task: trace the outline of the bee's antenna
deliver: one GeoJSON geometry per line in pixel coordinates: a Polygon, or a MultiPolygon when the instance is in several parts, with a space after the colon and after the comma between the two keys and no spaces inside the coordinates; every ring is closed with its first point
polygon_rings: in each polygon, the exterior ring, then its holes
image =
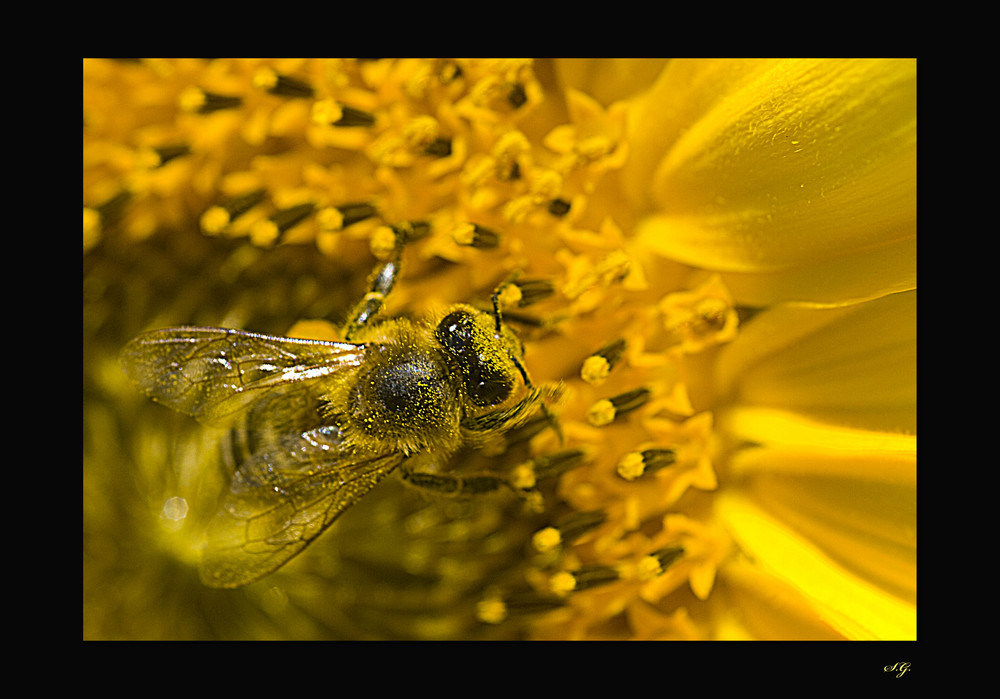
{"type": "Polygon", "coordinates": [[[386,298],[392,290],[400,274],[404,244],[404,240],[400,235],[395,242],[392,258],[382,264],[376,268],[369,279],[369,291],[350,313],[348,322],[344,324],[343,336],[345,340],[349,340],[381,310],[386,298]]]}
{"type": "MultiPolygon", "coordinates": [[[[502,315],[500,309],[499,296],[502,290],[510,283],[510,278],[499,285],[493,292],[492,297],[493,314],[495,319],[495,331],[498,337],[501,336],[501,331],[502,323],[501,319],[502,315]]],[[[523,375],[525,370],[521,369],[523,375]]]]}
{"type": "MultiPolygon", "coordinates": [[[[502,338],[502,313],[499,300],[500,294],[511,282],[514,277],[513,275],[496,287],[492,295],[492,300],[493,314],[495,322],[495,334],[497,338],[502,338]]],[[[508,354],[521,374],[525,384],[529,389],[534,387],[523,365],[515,354],[507,349],[508,354]]]]}
{"type": "MultiPolygon", "coordinates": [[[[495,333],[498,338],[502,337],[502,315],[499,298],[502,291],[519,275],[515,272],[497,287],[492,294],[492,303],[495,322],[495,333]]],[[[540,404],[540,408],[549,423],[555,431],[561,443],[563,440],[563,434],[557,418],[549,409],[543,400],[540,404]]],[[[507,353],[520,373],[527,389],[533,390],[534,386],[524,366],[518,357],[508,348],[507,353]]]]}

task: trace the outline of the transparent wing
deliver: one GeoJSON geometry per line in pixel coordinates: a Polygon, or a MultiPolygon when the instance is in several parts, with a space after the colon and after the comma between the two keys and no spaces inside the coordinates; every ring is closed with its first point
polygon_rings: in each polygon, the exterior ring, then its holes
{"type": "Polygon", "coordinates": [[[200,568],[202,582],[212,587],[237,587],[253,582],[275,570],[299,553],[335,520],[401,463],[405,457],[399,452],[360,458],[341,448],[341,432],[335,427],[329,426],[286,436],[278,443],[252,456],[235,474],[230,491],[210,525],[200,568]]]}
{"type": "Polygon", "coordinates": [[[269,336],[240,330],[220,328],[181,327],[156,330],[139,336],[128,343],[122,351],[121,360],[127,374],[152,399],[174,409],[193,416],[204,423],[214,425],[227,424],[232,416],[251,405],[269,390],[297,382],[308,382],[360,364],[363,359],[364,345],[269,336]]]}

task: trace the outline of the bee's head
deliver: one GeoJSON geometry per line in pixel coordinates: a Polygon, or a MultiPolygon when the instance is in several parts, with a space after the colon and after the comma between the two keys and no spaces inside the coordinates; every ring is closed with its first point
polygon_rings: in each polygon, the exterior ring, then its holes
{"type": "Polygon", "coordinates": [[[446,313],[434,330],[436,340],[445,351],[453,364],[461,373],[467,397],[472,404],[480,408],[498,405],[508,399],[513,392],[516,376],[513,371],[520,368],[517,357],[520,353],[519,344],[511,332],[497,323],[494,315],[476,310],[467,306],[458,306],[446,313]]]}

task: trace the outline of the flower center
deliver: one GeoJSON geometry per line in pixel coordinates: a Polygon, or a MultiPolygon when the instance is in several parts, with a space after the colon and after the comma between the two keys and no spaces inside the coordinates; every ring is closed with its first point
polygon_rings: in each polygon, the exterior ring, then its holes
{"type": "MultiPolygon", "coordinates": [[[[101,173],[85,180],[85,246],[94,246],[112,224],[140,237],[194,209],[204,235],[245,238],[256,247],[313,244],[321,254],[363,262],[367,253],[384,259],[403,242],[408,252],[395,303],[423,313],[434,302],[465,301],[514,276],[519,294],[501,299],[507,320],[524,322],[527,362],[536,383],[562,381],[566,389],[557,412],[566,444],[548,431],[536,436],[524,484],[560,474],[559,486],[543,506],[552,519],[534,538],[538,555],[525,563],[535,597],[493,596],[480,607],[484,621],[499,622],[520,606],[537,611],[593,594],[580,625],[599,624],[633,606],[656,605],[685,584],[701,599],[709,594],[716,565],[728,549],[728,539],[678,503],[689,490],[711,491],[717,484],[712,462],[712,417],[690,395],[691,358],[733,338],[739,322],[722,282],[669,262],[648,263],[627,233],[633,215],[622,202],[615,174],[629,155],[623,106],[605,106],[577,92],[550,92],[529,60],[260,62],[250,61],[162,64],[159,89],[148,92],[145,111],[92,113],[94,128],[85,141],[86,172],[101,173]],[[562,469],[547,457],[577,449],[562,469]]],[[[94,67],[89,77],[111,91],[114,80],[94,67]]],[[[567,622],[556,613],[542,635],[567,622]]]]}

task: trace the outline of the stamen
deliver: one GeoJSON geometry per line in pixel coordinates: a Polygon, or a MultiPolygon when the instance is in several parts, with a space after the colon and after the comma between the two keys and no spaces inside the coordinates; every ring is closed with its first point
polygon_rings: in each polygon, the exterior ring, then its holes
{"type": "Polygon", "coordinates": [[[560,198],[556,198],[551,201],[548,206],[548,212],[553,216],[560,218],[566,215],[569,211],[571,207],[570,202],[560,198]]]}
{"type": "Polygon", "coordinates": [[[673,465],[676,461],[676,452],[671,449],[648,449],[641,452],[632,452],[624,456],[616,468],[619,476],[626,480],[633,481],[646,474],[655,472],[663,468],[673,465]]]}
{"type": "Polygon", "coordinates": [[[507,618],[508,614],[507,606],[502,599],[496,597],[492,597],[481,600],[477,603],[477,609],[476,616],[479,621],[490,624],[498,624],[502,622],[507,618]]]}
{"type": "Polygon", "coordinates": [[[323,99],[317,101],[312,105],[311,112],[311,120],[315,123],[321,125],[327,125],[335,123],[341,119],[343,115],[343,108],[339,103],[331,99],[323,99]]]}
{"type": "Polygon", "coordinates": [[[338,127],[367,127],[375,124],[375,116],[368,112],[344,105],[332,99],[323,99],[314,103],[311,112],[311,118],[313,122],[322,125],[330,125],[338,127]]]}
{"type": "Polygon", "coordinates": [[[673,546],[660,549],[649,555],[656,558],[664,570],[678,560],[686,552],[682,546],[673,546]]]}
{"type": "Polygon", "coordinates": [[[684,552],[683,547],[677,546],[673,546],[660,549],[646,556],[638,562],[637,575],[640,580],[649,580],[662,574],[675,562],[683,556],[684,552]]]}
{"type": "Polygon", "coordinates": [[[583,449],[573,449],[560,452],[536,457],[531,461],[537,481],[555,477],[575,468],[583,463],[587,455],[583,449]]]}
{"type": "Polygon", "coordinates": [[[532,542],[538,552],[546,552],[561,544],[570,544],[588,532],[603,524],[607,519],[606,513],[601,510],[573,512],[562,517],[550,526],[538,531],[533,537],[532,542]]]}
{"type": "Polygon", "coordinates": [[[275,213],[266,220],[255,223],[251,230],[251,240],[258,245],[267,245],[272,244],[282,236],[285,232],[299,223],[312,214],[316,206],[311,202],[294,206],[275,213]]]}
{"type": "Polygon", "coordinates": [[[101,204],[91,209],[96,213],[100,226],[106,226],[120,219],[123,214],[128,203],[132,197],[131,193],[127,190],[123,190],[101,204]]]}
{"type": "Polygon", "coordinates": [[[723,301],[719,299],[706,299],[697,305],[696,310],[696,317],[692,320],[692,324],[695,328],[695,332],[702,334],[707,334],[711,332],[717,332],[724,328],[727,322],[727,315],[730,309],[728,305],[723,301]]]}
{"type": "Polygon", "coordinates": [[[539,614],[561,608],[567,604],[563,598],[546,595],[535,592],[523,592],[509,594],[502,597],[496,596],[491,596],[480,601],[477,606],[477,618],[486,623],[500,623],[511,616],[539,614]]]}
{"type": "Polygon", "coordinates": [[[510,484],[515,490],[522,491],[526,491],[535,488],[537,484],[537,479],[530,462],[516,465],[512,470],[508,479],[510,484]]]}
{"type": "Polygon", "coordinates": [[[378,211],[372,204],[362,202],[339,205],[322,209],[317,216],[317,222],[321,229],[327,231],[338,231],[376,215],[378,211]]]}
{"type": "Polygon", "coordinates": [[[637,564],[635,574],[637,579],[641,581],[647,581],[655,578],[662,574],[663,570],[656,558],[652,556],[645,556],[637,564]]]}
{"type": "Polygon", "coordinates": [[[651,395],[649,389],[643,388],[638,388],[609,399],[603,399],[594,403],[588,412],[588,421],[595,427],[603,426],[611,423],[618,417],[640,407],[646,403],[651,395]]]}
{"type": "Polygon", "coordinates": [[[236,96],[228,96],[206,91],[194,86],[190,86],[181,92],[178,101],[179,105],[182,110],[190,113],[207,114],[220,110],[238,108],[243,104],[243,98],[236,96]]]}
{"type": "Polygon", "coordinates": [[[169,146],[165,146],[149,149],[140,157],[146,161],[146,166],[150,169],[161,167],[172,160],[190,153],[190,147],[183,144],[169,146]]]}
{"type": "Polygon", "coordinates": [[[519,305],[523,297],[519,288],[515,285],[509,282],[503,284],[497,291],[495,295],[500,308],[505,311],[515,306],[519,305]]]}
{"type": "Polygon", "coordinates": [[[373,231],[370,238],[369,247],[376,259],[385,260],[390,258],[398,248],[401,242],[400,236],[396,233],[395,228],[388,226],[380,226],[373,231]]]}
{"type": "Polygon", "coordinates": [[[573,512],[559,519],[556,525],[561,533],[563,541],[568,543],[576,540],[588,532],[607,522],[607,514],[602,510],[587,511],[573,512]]]}
{"type": "Polygon", "coordinates": [[[518,299],[509,305],[513,306],[515,302],[518,307],[524,307],[538,302],[547,298],[553,294],[555,289],[552,281],[545,279],[539,279],[535,280],[520,280],[511,282],[507,288],[516,288],[520,293],[518,299]]]}
{"type": "Polygon", "coordinates": [[[592,385],[598,385],[606,379],[610,372],[623,358],[626,345],[624,339],[618,339],[606,345],[585,360],[581,368],[581,379],[592,385]]]}
{"type": "Polygon", "coordinates": [[[244,195],[234,198],[223,204],[211,207],[202,215],[200,223],[204,232],[211,235],[220,233],[235,220],[257,205],[263,200],[266,193],[262,188],[244,195]]]}
{"type": "Polygon", "coordinates": [[[589,423],[594,426],[603,426],[611,423],[615,418],[615,413],[614,408],[609,400],[604,399],[594,403],[588,411],[587,418],[589,423]]]}
{"type": "Polygon", "coordinates": [[[314,90],[309,84],[301,80],[280,74],[270,68],[262,68],[253,75],[253,83],[256,87],[267,90],[271,94],[281,96],[299,98],[310,98],[314,96],[314,90]]]}
{"type": "Polygon", "coordinates": [[[740,325],[744,325],[750,320],[760,313],[764,309],[760,307],[744,306],[735,306],[734,309],[737,315],[738,322],[740,325]]]}
{"type": "Polygon", "coordinates": [[[413,117],[404,126],[402,131],[403,137],[410,149],[419,150],[425,148],[433,141],[439,137],[439,123],[434,117],[427,115],[413,117]]]}
{"type": "Polygon", "coordinates": [[[524,87],[521,83],[511,83],[508,87],[507,95],[506,96],[509,103],[516,109],[518,109],[526,103],[528,99],[527,93],[524,87]]]}
{"type": "Polygon", "coordinates": [[[714,298],[704,298],[685,309],[683,313],[678,309],[673,310],[674,319],[669,319],[665,324],[667,328],[682,335],[691,342],[720,333],[726,326],[733,312],[725,300],[714,298]]]}
{"type": "Polygon", "coordinates": [[[556,527],[547,527],[533,534],[532,540],[532,544],[536,551],[544,553],[553,550],[559,546],[562,542],[561,534],[556,527]]]}
{"type": "Polygon", "coordinates": [[[735,335],[739,322],[738,312],[733,309],[728,290],[717,276],[713,276],[694,290],[668,294],[657,304],[663,316],[664,328],[674,336],[674,342],[686,353],[695,353],[709,347],[730,341],[735,335]]]}
{"type": "Polygon", "coordinates": [[[92,246],[96,245],[101,233],[101,225],[100,216],[96,210],[90,207],[83,207],[83,233],[85,250],[89,250],[92,246]]]}
{"type": "Polygon", "coordinates": [[[453,236],[455,242],[461,245],[482,249],[495,248],[499,243],[499,234],[491,230],[477,224],[470,223],[461,226],[454,231],[453,236]]]}
{"type": "Polygon", "coordinates": [[[519,159],[524,155],[530,153],[531,146],[530,142],[524,134],[517,130],[508,132],[501,136],[493,147],[491,153],[495,161],[495,173],[498,180],[503,181],[512,181],[520,179],[521,173],[519,159]]]}
{"type": "Polygon", "coordinates": [[[434,157],[446,157],[452,154],[452,143],[450,139],[442,138],[439,137],[432,140],[423,150],[424,154],[434,157]]]}
{"type": "Polygon", "coordinates": [[[444,85],[448,85],[462,77],[463,73],[461,66],[451,61],[445,61],[438,71],[438,80],[444,85]]]}
{"type": "Polygon", "coordinates": [[[392,229],[404,245],[425,237],[430,233],[431,229],[430,223],[423,221],[406,221],[392,225],[392,229]]]}
{"type": "Polygon", "coordinates": [[[575,272],[563,287],[563,294],[570,299],[576,299],[588,290],[597,285],[608,285],[620,282],[628,276],[632,265],[630,258],[623,250],[615,250],[596,262],[575,272]]]}
{"type": "Polygon", "coordinates": [[[372,233],[370,239],[370,249],[377,259],[387,259],[399,250],[403,246],[420,239],[429,234],[430,230],[430,224],[422,221],[405,221],[391,226],[385,225],[377,227],[372,233]]]}
{"type": "Polygon", "coordinates": [[[278,212],[271,216],[270,219],[279,230],[283,233],[312,214],[315,209],[315,204],[308,202],[291,207],[278,212]]]}
{"type": "Polygon", "coordinates": [[[505,433],[504,440],[509,446],[526,442],[552,425],[549,417],[543,414],[530,417],[524,424],[513,428],[505,433]]]}
{"type": "Polygon", "coordinates": [[[577,592],[596,587],[620,580],[621,576],[619,570],[609,566],[593,565],[582,567],[574,571],[563,571],[552,576],[549,581],[551,589],[557,594],[566,595],[572,592],[577,592]]]}
{"type": "Polygon", "coordinates": [[[368,112],[355,108],[341,105],[342,116],[332,124],[336,127],[367,127],[373,125],[376,119],[374,115],[368,112]]]}

